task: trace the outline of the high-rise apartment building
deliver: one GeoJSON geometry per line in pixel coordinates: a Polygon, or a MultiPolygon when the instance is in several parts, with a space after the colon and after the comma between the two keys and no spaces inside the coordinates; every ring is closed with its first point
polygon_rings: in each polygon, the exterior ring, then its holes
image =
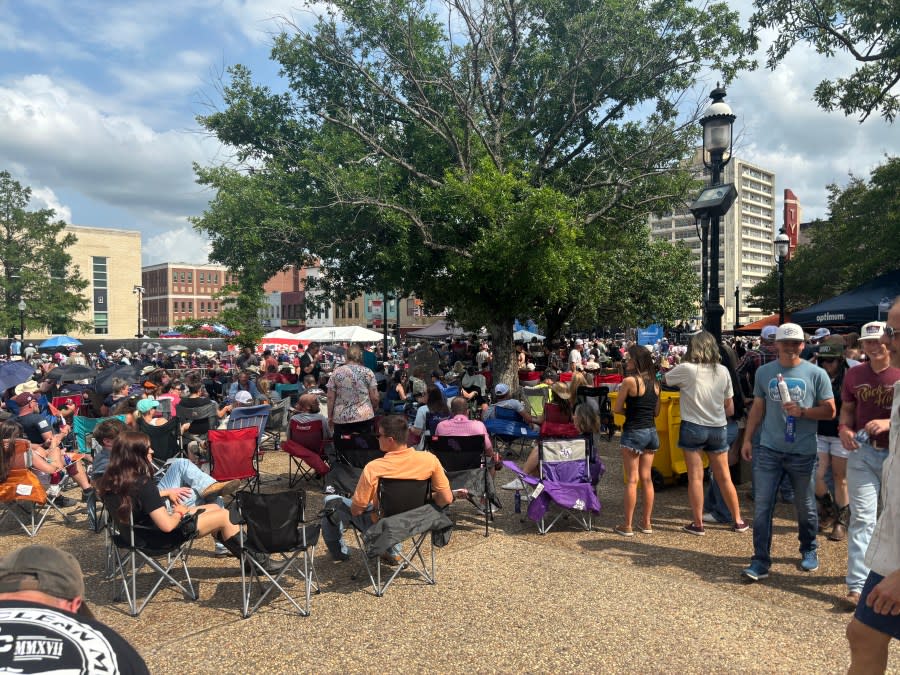
{"type": "MultiPolygon", "coordinates": [[[[724,308],[723,329],[729,329],[736,323],[745,324],[764,317],[760,309],[747,306],[746,299],[749,289],[764,279],[774,266],[773,240],[778,227],[775,221],[775,173],[734,156],[724,169],[723,182],[734,184],[738,192],[737,198],[720,224],[720,259],[718,264],[720,301],[724,308]],[[740,306],[740,317],[736,316],[736,306],[740,306]]],[[[698,233],[699,227],[690,211],[685,209],[662,215],[650,216],[651,235],[654,239],[685,243],[693,252],[693,265],[699,281],[701,277],[701,243],[698,233]]],[[[698,152],[693,165],[708,181],[709,173],[703,166],[698,152]]]]}

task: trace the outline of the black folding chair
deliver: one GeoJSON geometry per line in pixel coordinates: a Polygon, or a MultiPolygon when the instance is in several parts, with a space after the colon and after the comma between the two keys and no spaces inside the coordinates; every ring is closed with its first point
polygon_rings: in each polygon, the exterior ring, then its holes
{"type": "Polygon", "coordinates": [[[596,401],[597,409],[600,417],[601,425],[601,432],[606,434],[607,440],[611,440],[616,430],[611,404],[608,397],[609,392],[609,388],[605,386],[597,386],[593,387],[581,386],[577,388],[576,397],[576,405],[586,402],[589,399],[596,401]]]}
{"type": "MultiPolygon", "coordinates": [[[[134,525],[133,514],[129,514],[129,524],[120,523],[113,517],[108,518],[108,569],[115,585],[121,583],[114,595],[114,600],[119,601],[124,597],[128,604],[131,616],[138,616],[166,582],[178,588],[187,600],[197,600],[199,595],[192,582],[187,563],[190,552],[197,535],[196,529],[190,534],[185,534],[184,528],[165,533],[154,527],[134,525]],[[140,603],[138,592],[138,573],[146,563],[158,575],[155,583],[140,603]],[[173,576],[173,570],[179,563],[184,573],[184,580],[180,581],[173,576]],[[157,559],[165,559],[164,563],[157,559]]],[[[184,518],[183,524],[195,522],[202,508],[194,514],[184,518]]]]}
{"type": "Polygon", "coordinates": [[[240,521],[246,525],[246,536],[242,530],[239,538],[241,549],[242,616],[247,619],[275,589],[287,598],[297,609],[301,616],[309,616],[311,592],[320,593],[314,565],[315,547],[318,541],[321,527],[319,523],[305,524],[305,514],[306,491],[287,491],[265,494],[241,490],[236,496],[240,521]],[[283,584],[290,569],[295,570],[304,584],[305,601],[302,607],[283,584]],[[258,554],[283,554],[286,559],[284,566],[274,576],[267,571],[258,554]],[[250,603],[254,578],[262,584],[264,576],[270,583],[251,608],[250,603]],[[302,570],[295,565],[303,560],[302,570]]]}
{"type": "Polygon", "coordinates": [[[455,495],[464,489],[466,500],[474,506],[485,518],[485,537],[489,536],[489,524],[493,517],[493,501],[495,497],[492,480],[484,454],[484,435],[460,436],[445,436],[432,436],[429,442],[429,449],[439,460],[447,475],[455,495]],[[477,496],[481,501],[474,501],[477,496]]]}

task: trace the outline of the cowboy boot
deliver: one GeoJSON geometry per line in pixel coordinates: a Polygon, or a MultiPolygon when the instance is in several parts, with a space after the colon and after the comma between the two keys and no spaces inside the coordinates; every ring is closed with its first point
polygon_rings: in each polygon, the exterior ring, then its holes
{"type": "Polygon", "coordinates": [[[837,507],[838,514],[834,524],[832,532],[828,535],[828,539],[832,541],[843,541],[847,535],[847,529],[849,524],[850,514],[850,509],[849,505],[837,507]]]}
{"type": "Polygon", "coordinates": [[[830,493],[826,492],[823,496],[816,495],[818,518],[818,526],[819,532],[825,531],[833,526],[836,521],[836,511],[834,502],[830,493]]]}

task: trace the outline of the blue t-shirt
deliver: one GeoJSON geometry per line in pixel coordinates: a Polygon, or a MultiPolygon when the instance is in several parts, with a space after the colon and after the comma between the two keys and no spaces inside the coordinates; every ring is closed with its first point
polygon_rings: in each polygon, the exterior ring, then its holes
{"type": "Polygon", "coordinates": [[[806,408],[813,407],[819,402],[834,398],[829,376],[822,368],[803,360],[795,367],[784,367],[777,360],[760,366],[756,372],[754,390],[754,397],[763,398],[766,402],[765,413],[762,423],[761,436],[761,445],[781,452],[797,454],[816,454],[816,434],[819,422],[805,417],[796,419],[794,443],[785,441],[786,416],[783,410],[777,384],[777,374],[782,374],[791,395],[791,400],[806,408]]]}

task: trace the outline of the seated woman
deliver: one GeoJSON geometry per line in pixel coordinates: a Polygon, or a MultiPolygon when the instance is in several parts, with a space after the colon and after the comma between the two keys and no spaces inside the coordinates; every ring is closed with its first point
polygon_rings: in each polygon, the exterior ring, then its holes
{"type": "MultiPolygon", "coordinates": [[[[598,433],[600,428],[600,419],[598,413],[591,407],[585,404],[579,404],[575,409],[571,419],[578,432],[583,435],[594,435],[598,433]]],[[[525,474],[535,477],[539,477],[539,465],[538,446],[534,445],[523,465],[522,470],[525,474]]],[[[511,490],[521,490],[526,488],[525,484],[517,477],[510,482],[502,486],[502,489],[511,490]]]]}
{"type": "MultiPolygon", "coordinates": [[[[131,515],[135,525],[155,529],[169,534],[178,528],[183,518],[189,514],[196,514],[196,530],[199,536],[213,535],[234,557],[240,557],[239,526],[231,522],[228,511],[217,504],[206,504],[200,507],[177,504],[168,509],[166,500],[153,480],[154,470],[149,436],[138,432],[126,431],[117,436],[111,445],[108,467],[99,482],[98,491],[113,516],[121,523],[127,523],[131,515]]],[[[272,565],[267,556],[260,554],[260,560],[270,572],[279,570],[281,565],[272,565]]]]}
{"type": "Polygon", "coordinates": [[[2,444],[6,470],[28,468],[32,470],[46,487],[48,496],[59,507],[75,505],[75,501],[59,495],[59,484],[67,473],[82,489],[82,501],[86,501],[92,494],[93,490],[80,459],[80,454],[63,452],[59,445],[59,436],[54,436],[48,449],[31,443],[31,464],[27,465],[25,456],[15,453],[16,442],[22,440],[27,440],[21,425],[12,419],[0,423],[0,444],[2,444]]]}
{"type": "Polygon", "coordinates": [[[392,414],[394,405],[400,403],[404,403],[407,396],[406,385],[407,387],[407,376],[404,370],[398,369],[393,374],[391,382],[386,391],[383,407],[384,411],[388,414],[392,414]]]}

